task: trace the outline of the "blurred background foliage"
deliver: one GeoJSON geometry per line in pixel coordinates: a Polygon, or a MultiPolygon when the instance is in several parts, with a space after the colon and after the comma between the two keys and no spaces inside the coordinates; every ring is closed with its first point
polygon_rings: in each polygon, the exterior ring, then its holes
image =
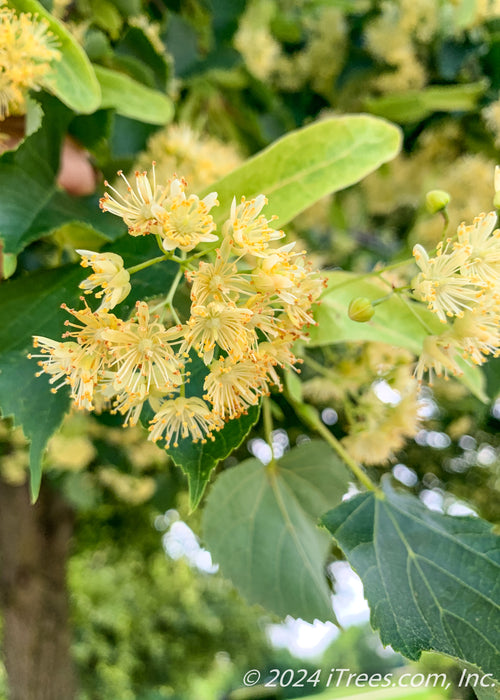
{"type": "MultiPolygon", "coordinates": [[[[178,172],[200,189],[212,183],[244,159],[292,129],[333,113],[369,112],[396,121],[404,130],[402,154],[358,185],[323,200],[295,220],[289,232],[304,243],[323,266],[365,272],[380,262],[406,257],[416,240],[432,247],[442,235],[443,220],[425,211],[425,192],[436,187],[450,192],[450,230],[491,207],[494,170],[500,146],[500,3],[481,0],[203,0],[142,2],[138,0],[56,0],[44,3],[82,43],[93,62],[122,71],[146,85],[165,92],[176,101],[176,123],[163,128],[104,111],[74,120],[71,135],[89,150],[95,169],[110,179],[117,169],[145,168],[155,158],[158,173],[178,172]]],[[[193,534],[199,531],[199,513],[189,514],[184,479],[159,448],[145,441],[141,427],[124,432],[113,418],[71,415],[50,443],[46,461],[47,477],[75,508],[76,526],[69,576],[74,634],[73,651],[82,690],[81,699],[210,700],[239,687],[245,669],[304,668],[304,663],[271,646],[266,630],[270,617],[243,602],[228,583],[212,571],[193,534]],[[169,549],[167,536],[176,520],[191,528],[194,557],[169,549]]],[[[432,508],[457,515],[474,512],[495,523],[500,523],[499,359],[486,368],[490,404],[481,403],[455,382],[438,382],[434,388],[408,394],[408,420],[390,394],[411,385],[410,357],[377,343],[365,345],[347,344],[311,353],[311,362],[326,369],[319,380],[307,364],[303,370],[306,397],[320,408],[325,422],[340,439],[355,422],[372,431],[380,450],[370,468],[377,477],[388,470],[432,508]],[[368,412],[378,417],[373,426],[362,423],[368,412]]],[[[402,659],[381,653],[367,627],[347,628],[324,653],[323,667],[349,667],[353,672],[382,673],[402,659]]],[[[30,246],[19,256],[17,274],[70,259],[77,234],[64,228],[30,246]]],[[[1,476],[12,485],[26,480],[27,452],[24,437],[5,422],[0,427],[1,476]]],[[[275,449],[283,451],[309,438],[282,395],[274,399],[275,449]]],[[[256,430],[221,469],[263,449],[256,430]]],[[[363,460],[367,447],[352,438],[349,448],[363,460]]],[[[97,245],[81,230],[79,247],[97,245]]]]}

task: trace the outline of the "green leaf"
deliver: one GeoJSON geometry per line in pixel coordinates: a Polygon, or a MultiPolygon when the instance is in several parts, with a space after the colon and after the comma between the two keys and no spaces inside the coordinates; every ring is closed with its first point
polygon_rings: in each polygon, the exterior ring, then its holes
{"type": "Polygon", "coordinates": [[[123,25],[123,20],[121,14],[113,3],[108,0],[90,0],[90,5],[93,23],[108,33],[110,37],[114,40],[118,39],[123,25]]]}
{"type": "MultiPolygon", "coordinates": [[[[310,329],[310,347],[349,342],[366,341],[383,342],[407,349],[419,356],[422,351],[423,341],[430,331],[439,334],[443,332],[443,325],[436,315],[419,303],[409,301],[405,303],[400,296],[396,294],[377,306],[373,317],[369,322],[361,323],[351,320],[348,315],[349,304],[355,297],[365,297],[373,301],[386,295],[388,288],[373,278],[364,278],[351,272],[336,271],[327,274],[328,286],[321,298],[321,304],[317,306],[314,314],[317,325],[310,329]]],[[[480,401],[488,401],[484,388],[485,381],[482,371],[478,368],[459,361],[464,374],[459,378],[480,401]]]]}
{"type": "Polygon", "coordinates": [[[213,470],[219,462],[229,456],[243,441],[250,430],[257,421],[259,416],[259,407],[250,407],[247,415],[230,421],[218,432],[214,433],[214,441],[208,440],[206,444],[194,443],[188,438],[179,440],[179,447],[171,446],[167,451],[175,464],[181,468],[188,478],[190,502],[190,506],[193,511],[198,505],[203,495],[213,470]]]}
{"type": "Polygon", "coordinates": [[[473,111],[477,108],[478,102],[488,87],[488,81],[482,80],[474,83],[458,85],[434,86],[418,90],[412,90],[381,97],[367,99],[364,106],[369,112],[402,124],[421,121],[435,112],[473,111]]]}
{"type": "MultiPolygon", "coordinates": [[[[4,242],[4,251],[10,253],[17,253],[26,245],[25,234],[33,226],[38,226],[38,218],[57,189],[55,181],[59,166],[61,142],[72,114],[53,98],[40,97],[45,115],[42,127],[25,140],[15,151],[9,151],[0,156],[0,236],[4,242]]],[[[34,240],[35,236],[27,240],[34,240]]]]}
{"type": "MultiPolygon", "coordinates": [[[[214,433],[214,440],[209,440],[204,444],[200,442],[194,444],[190,438],[179,439],[178,447],[170,446],[166,451],[177,466],[181,468],[188,478],[191,510],[195,510],[203,495],[213,470],[219,462],[229,456],[242,442],[258,419],[259,415],[259,405],[248,408],[248,413],[237,419],[228,421],[220,431],[214,433]]],[[[192,354],[191,363],[188,367],[191,374],[190,381],[186,386],[186,396],[203,396],[204,392],[203,385],[205,377],[210,371],[197,356],[192,354]]]]}
{"type": "MultiPolygon", "coordinates": [[[[475,687],[471,681],[471,685],[473,685],[475,694],[479,700],[500,700],[500,688],[497,684],[490,688],[483,688],[476,686],[475,687]]],[[[484,684],[492,684],[492,682],[489,678],[485,678],[479,673],[479,684],[482,680],[484,684]]]]}
{"type": "Polygon", "coordinates": [[[60,309],[61,301],[73,303],[78,295],[78,283],[82,277],[80,269],[73,266],[40,272],[0,284],[0,409],[4,417],[13,416],[15,425],[21,425],[27,439],[31,442],[30,453],[31,493],[35,500],[40,486],[42,456],[49,437],[59,426],[69,405],[68,392],[61,388],[55,396],[51,392],[47,377],[36,377],[37,366],[35,360],[27,358],[28,352],[32,351],[32,335],[44,335],[58,339],[64,330],[63,324],[67,314],[60,309]]]}
{"type": "Polygon", "coordinates": [[[61,60],[52,62],[52,70],[44,82],[44,87],[56,96],[73,111],[86,114],[94,111],[98,108],[100,99],[100,88],[94,72],[85,52],[60,21],[53,17],[37,0],[9,0],[8,4],[19,12],[28,12],[43,18],[48,22],[50,30],[56,37],[58,44],[57,48],[61,53],[61,60]]]}
{"type": "Polygon", "coordinates": [[[143,28],[135,26],[129,26],[126,31],[121,34],[119,41],[114,48],[113,65],[108,67],[116,67],[124,59],[132,59],[137,68],[141,67],[141,72],[145,79],[138,78],[132,71],[130,75],[149,86],[164,92],[166,87],[170,70],[170,58],[162,48],[156,45],[152,39],[143,28]]]}
{"type": "Polygon", "coordinates": [[[490,399],[495,400],[500,393],[500,358],[496,357],[489,360],[486,364],[484,369],[487,386],[487,392],[490,399]]]}
{"type": "Polygon", "coordinates": [[[96,65],[95,71],[101,87],[102,95],[100,107],[105,108],[113,108],[122,116],[150,124],[162,125],[172,120],[174,112],[174,107],[170,98],[166,95],[143,85],[132,79],[126,74],[96,65]]]}
{"type": "Polygon", "coordinates": [[[326,119],[290,133],[274,143],[205,191],[217,191],[220,205],[212,214],[219,225],[227,219],[234,196],[238,200],[243,195],[248,199],[262,193],[267,196],[269,203],[264,210],[267,216],[274,215],[278,217],[276,227],[284,225],[323,196],[347,187],[357,182],[384,163],[396,156],[401,146],[401,134],[396,126],[378,118],[365,115],[354,115],[326,119]]]}
{"type": "Polygon", "coordinates": [[[430,511],[414,496],[394,492],[387,482],[384,500],[371,493],[363,493],[340,505],[323,516],[322,520],[362,579],[371,611],[371,625],[380,631],[382,641],[412,660],[418,660],[422,651],[437,651],[475,665],[484,672],[500,679],[500,538],[492,532],[492,525],[475,517],[451,517],[430,511]]]}
{"type": "Polygon", "coordinates": [[[48,235],[63,226],[78,225],[81,229],[85,229],[92,235],[108,241],[120,238],[124,233],[125,227],[122,221],[116,217],[105,216],[98,206],[98,198],[93,196],[85,198],[74,197],[62,190],[57,189],[31,225],[23,234],[21,241],[23,247],[32,241],[48,235]]]}
{"type": "Polygon", "coordinates": [[[282,617],[290,615],[309,621],[332,619],[333,615],[329,590],[324,573],[324,566],[329,547],[328,540],[316,526],[316,520],[327,504],[340,501],[348,486],[349,473],[325,442],[313,441],[291,450],[275,465],[267,467],[255,459],[247,460],[220,475],[208,496],[203,516],[203,527],[206,544],[222,571],[251,603],[258,603],[282,617]]]}
{"type": "Polygon", "coordinates": [[[30,97],[26,97],[26,104],[25,127],[25,137],[16,147],[18,147],[24,140],[26,138],[30,136],[40,128],[43,118],[43,110],[40,104],[35,100],[30,97]]]}
{"type": "Polygon", "coordinates": [[[103,215],[98,206],[98,198],[94,196],[86,198],[73,197],[58,187],[56,180],[59,166],[61,143],[73,114],[55,99],[46,95],[40,98],[45,115],[42,127],[28,138],[14,151],[6,152],[0,156],[0,238],[4,239],[4,252],[16,254],[31,242],[71,222],[78,222],[110,241],[122,236],[125,230],[125,224],[115,217],[103,215]]]}

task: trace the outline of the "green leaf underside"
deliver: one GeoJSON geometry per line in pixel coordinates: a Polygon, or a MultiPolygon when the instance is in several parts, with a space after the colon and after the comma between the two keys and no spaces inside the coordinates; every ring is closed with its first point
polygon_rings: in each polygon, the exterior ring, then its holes
{"type": "Polygon", "coordinates": [[[149,124],[162,125],[172,120],[174,112],[174,104],[168,96],[145,86],[123,73],[96,65],[95,72],[101,88],[102,98],[100,108],[113,108],[122,116],[141,121],[149,124]]]}
{"type": "Polygon", "coordinates": [[[437,651],[475,665],[484,672],[500,679],[500,538],[492,533],[492,525],[478,518],[447,516],[430,511],[415,497],[395,492],[386,485],[386,497],[384,501],[371,493],[360,494],[324,515],[322,520],[362,579],[366,597],[370,605],[372,626],[380,631],[382,641],[412,660],[417,660],[423,650],[437,651]]]}
{"type": "Polygon", "coordinates": [[[39,3],[35,0],[9,0],[8,4],[17,11],[31,13],[45,19],[48,23],[50,30],[55,36],[57,40],[57,48],[61,54],[61,59],[52,63],[50,75],[46,78],[44,86],[75,112],[84,113],[91,113],[98,108],[100,100],[100,88],[91,64],[85,52],[64,26],[39,3]]]}
{"type": "Polygon", "coordinates": [[[324,574],[325,561],[329,547],[328,540],[316,525],[318,516],[333,503],[338,503],[348,486],[349,474],[328,445],[320,441],[313,441],[293,449],[280,459],[276,468],[269,469],[256,459],[250,459],[222,473],[211,490],[203,513],[203,527],[206,543],[221,570],[251,603],[258,603],[282,617],[291,615],[308,621],[334,619],[329,590],[324,574]]]}
{"type": "MultiPolygon", "coordinates": [[[[417,355],[421,353],[425,337],[429,335],[427,328],[438,334],[442,333],[444,327],[435,314],[419,303],[409,302],[411,309],[404,303],[398,295],[394,295],[376,307],[375,314],[370,321],[363,323],[352,321],[348,315],[348,307],[353,298],[362,296],[372,300],[380,299],[390,290],[373,279],[358,279],[358,275],[348,272],[336,271],[327,274],[328,287],[322,296],[320,305],[315,308],[314,315],[318,325],[310,328],[310,347],[349,342],[383,342],[407,349],[417,355]]],[[[458,361],[464,373],[459,378],[478,399],[487,401],[484,375],[479,367],[468,364],[462,360],[458,361]]]]}
{"type": "Polygon", "coordinates": [[[384,163],[396,156],[401,146],[401,135],[397,127],[381,119],[366,115],[350,115],[326,119],[290,133],[277,141],[209,188],[204,192],[217,191],[220,206],[211,212],[218,226],[228,218],[233,197],[238,201],[242,195],[249,199],[261,193],[265,194],[269,202],[263,212],[268,216],[275,214],[278,218],[274,225],[280,228],[323,196],[354,184],[384,163]]]}

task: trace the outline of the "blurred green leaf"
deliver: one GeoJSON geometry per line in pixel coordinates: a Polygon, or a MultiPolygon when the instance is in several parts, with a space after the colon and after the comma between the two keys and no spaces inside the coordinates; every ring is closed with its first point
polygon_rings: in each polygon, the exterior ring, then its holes
{"type": "Polygon", "coordinates": [[[100,88],[91,64],[85,52],[68,30],[39,3],[35,0],[9,0],[8,4],[19,12],[31,13],[43,18],[48,22],[50,30],[56,37],[58,44],[57,48],[61,53],[61,60],[53,62],[50,74],[44,81],[44,87],[55,95],[73,111],[86,114],[94,111],[99,107],[100,93],[100,88]]]}
{"type": "MultiPolygon", "coordinates": [[[[137,66],[141,63],[143,73],[148,75],[147,85],[160,91],[165,92],[171,68],[167,54],[153,42],[143,28],[135,26],[129,26],[121,36],[115,47],[115,54],[112,67],[127,59],[133,61],[137,66]]],[[[130,74],[140,82],[144,82],[132,73],[130,74]]]]}
{"type": "Polygon", "coordinates": [[[142,85],[125,74],[100,66],[95,66],[95,71],[102,90],[101,108],[114,108],[118,114],[131,119],[136,119],[149,124],[164,125],[173,118],[174,107],[170,98],[166,95],[142,85]]]}
{"type": "Polygon", "coordinates": [[[500,395],[500,358],[496,358],[492,358],[484,365],[484,371],[486,379],[487,391],[489,397],[494,400],[500,395]]]}
{"type": "Polygon", "coordinates": [[[433,86],[419,90],[413,90],[381,97],[367,99],[364,104],[365,109],[370,112],[402,124],[420,121],[435,112],[471,111],[477,109],[479,100],[488,88],[488,80],[482,80],[474,83],[459,85],[433,86]]]}
{"type": "Polygon", "coordinates": [[[401,143],[400,131],[396,126],[378,118],[364,115],[356,115],[325,119],[290,133],[280,139],[206,190],[206,194],[216,189],[220,205],[214,213],[214,219],[221,225],[228,217],[233,197],[238,201],[242,195],[249,199],[261,193],[265,194],[269,202],[264,211],[268,215],[278,215],[276,226],[282,226],[323,196],[354,184],[398,153],[401,143]]]}
{"type": "Polygon", "coordinates": [[[322,522],[331,533],[362,580],[371,611],[371,625],[380,631],[382,643],[416,661],[423,651],[434,650],[476,665],[484,672],[500,679],[500,537],[492,533],[492,525],[478,518],[470,517],[453,517],[430,511],[415,496],[394,492],[387,482],[383,499],[372,493],[361,493],[322,516],[322,522]]]}
{"type": "Polygon", "coordinates": [[[122,16],[114,4],[108,0],[90,0],[90,4],[92,15],[92,19],[95,25],[106,31],[113,40],[118,39],[123,23],[122,16]]]}
{"type": "Polygon", "coordinates": [[[309,621],[334,619],[329,590],[325,577],[324,568],[328,547],[328,539],[316,526],[317,518],[332,501],[339,503],[348,486],[349,474],[328,445],[320,441],[312,441],[291,450],[273,466],[266,467],[257,459],[247,460],[220,475],[208,496],[203,515],[203,528],[206,544],[223,572],[250,602],[260,604],[282,617],[289,615],[309,621]]]}
{"type": "MultiPolygon", "coordinates": [[[[388,289],[375,279],[365,278],[350,272],[334,271],[327,274],[328,286],[321,298],[321,304],[317,306],[314,315],[318,325],[310,328],[310,347],[349,342],[366,341],[383,342],[407,349],[417,355],[421,354],[423,341],[429,334],[429,329],[437,334],[443,333],[443,326],[437,316],[419,303],[409,301],[405,303],[399,295],[395,294],[376,307],[375,315],[370,321],[363,323],[352,321],[348,315],[349,303],[356,297],[365,297],[372,301],[379,299],[387,294],[388,289]]],[[[484,375],[480,368],[459,361],[464,374],[458,378],[482,401],[487,401],[484,375]]]]}

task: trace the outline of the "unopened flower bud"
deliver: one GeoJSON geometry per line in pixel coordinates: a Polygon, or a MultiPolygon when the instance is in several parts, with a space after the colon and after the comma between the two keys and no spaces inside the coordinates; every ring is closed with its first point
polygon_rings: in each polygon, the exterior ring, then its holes
{"type": "Polygon", "coordinates": [[[365,297],[359,297],[352,300],[349,305],[348,311],[348,315],[351,320],[362,323],[368,321],[373,317],[375,310],[370,300],[365,297]]]}
{"type": "Polygon", "coordinates": [[[443,210],[444,210],[450,201],[451,197],[446,191],[440,190],[431,190],[426,195],[426,204],[428,211],[432,214],[434,214],[443,210]]]}

